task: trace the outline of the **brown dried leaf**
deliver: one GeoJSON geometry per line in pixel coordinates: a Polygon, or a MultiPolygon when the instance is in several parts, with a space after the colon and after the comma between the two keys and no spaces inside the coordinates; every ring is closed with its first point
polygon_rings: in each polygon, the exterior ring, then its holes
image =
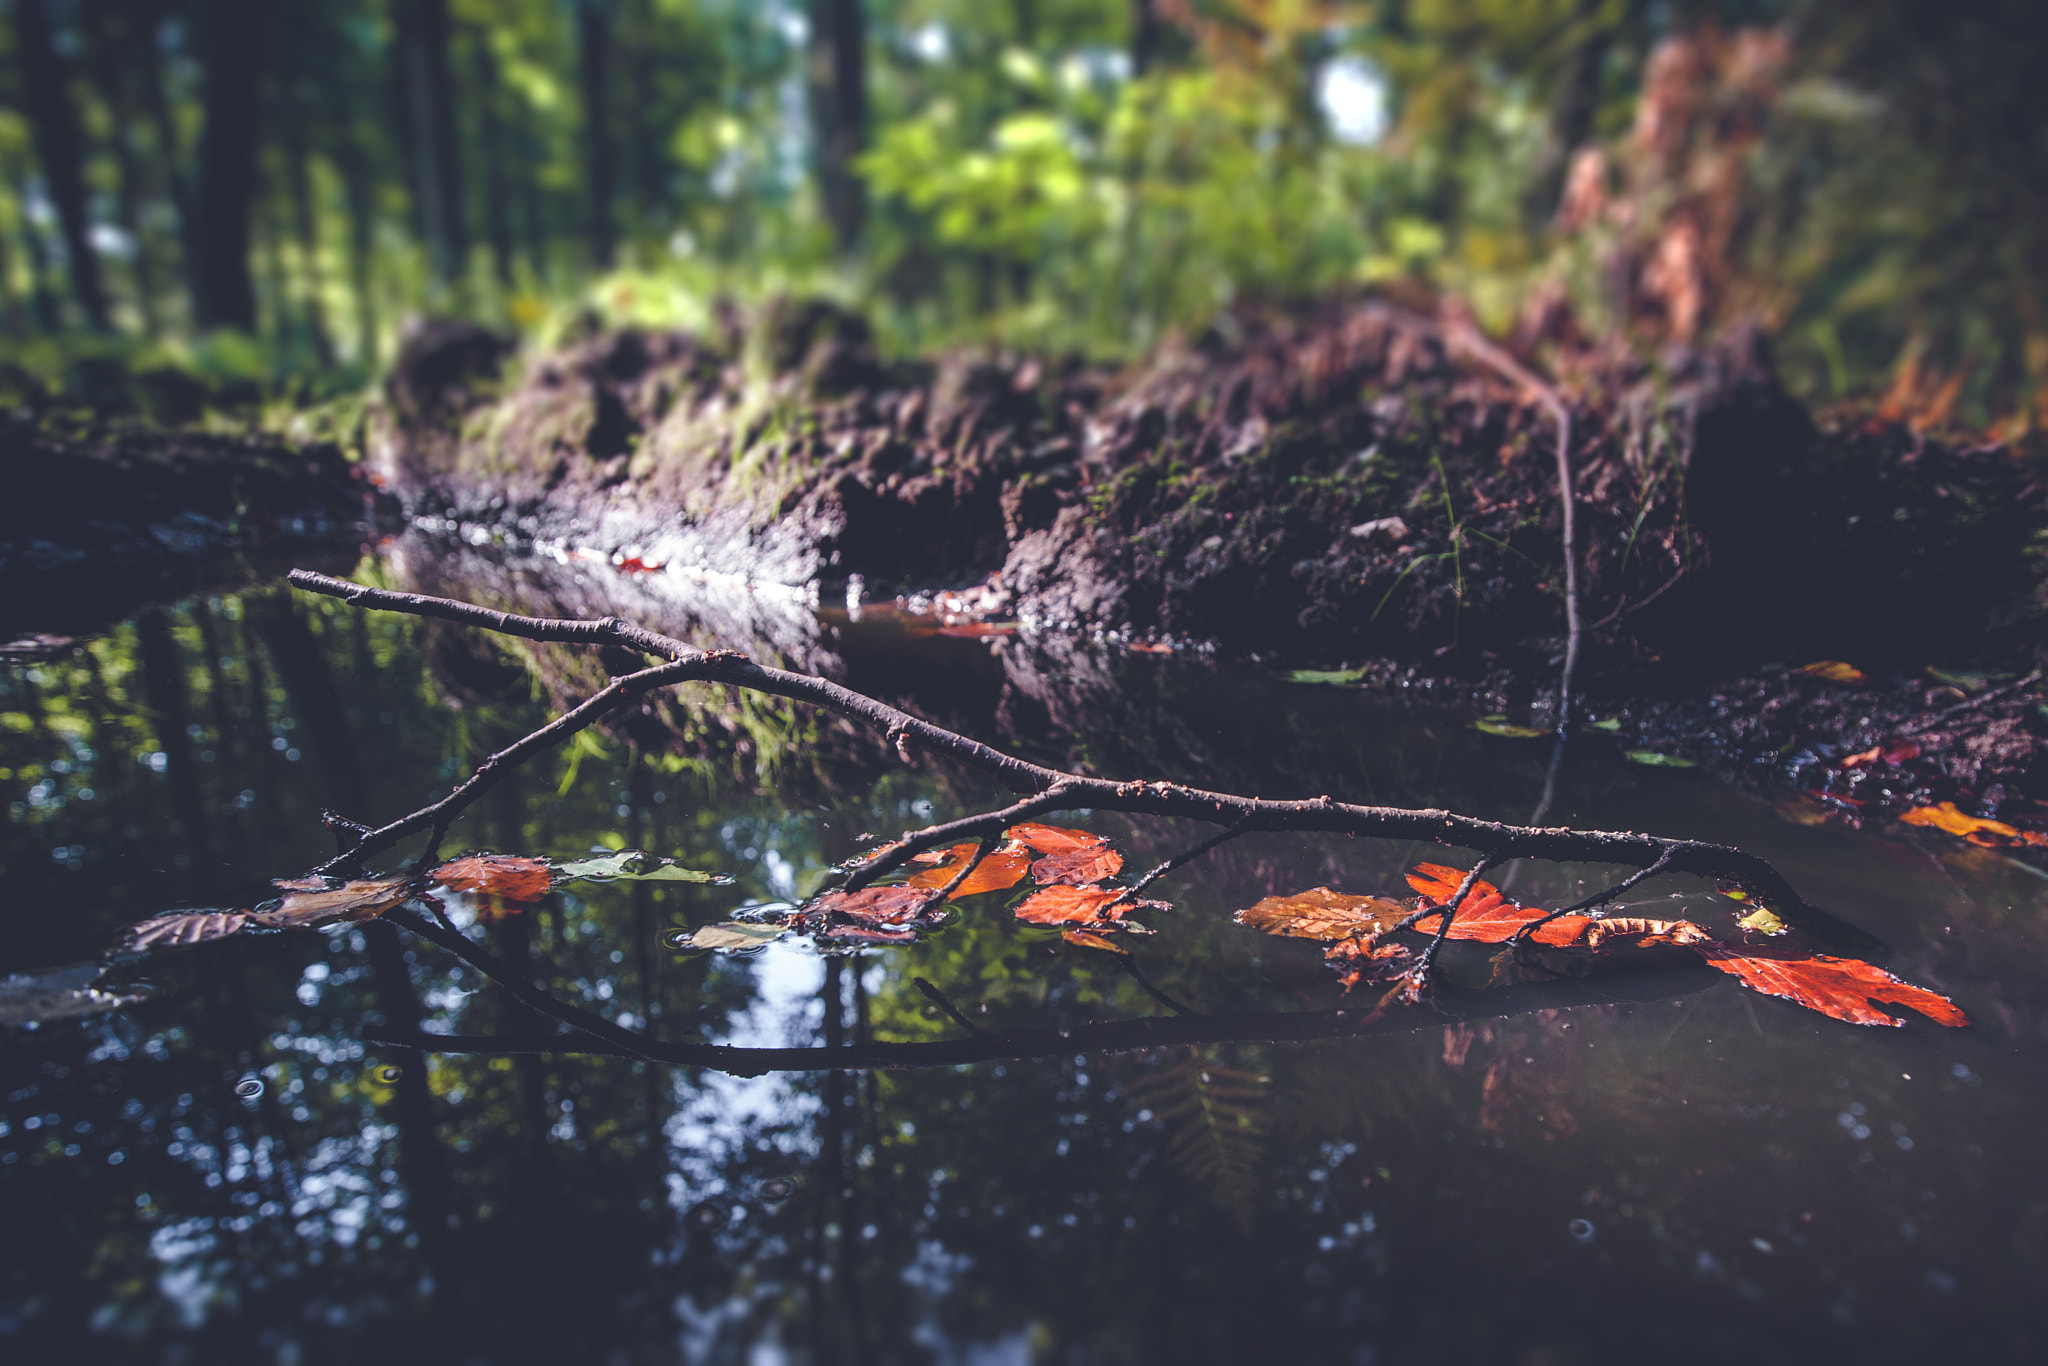
{"type": "Polygon", "coordinates": [[[1123,858],[1115,849],[1103,845],[1047,855],[1031,865],[1031,877],[1042,886],[1064,884],[1080,886],[1098,882],[1113,876],[1123,868],[1123,858]]]}
{"type": "Polygon", "coordinates": [[[400,905],[418,892],[419,884],[409,877],[351,881],[331,890],[288,893],[276,909],[254,913],[251,918],[254,923],[275,928],[314,928],[333,923],[373,918],[400,905]]]}
{"type": "MultiPolygon", "coordinates": [[[[1636,942],[1629,947],[1645,948],[1663,945],[1693,945],[1714,943],[1710,935],[1694,923],[1684,920],[1671,921],[1621,917],[1590,921],[1579,941],[1589,948],[1598,949],[1609,939],[1634,938],[1636,942]]],[[[1558,923],[1578,917],[1564,917],[1558,923]]]]}
{"type": "Polygon", "coordinates": [[[913,919],[933,898],[931,892],[917,887],[892,886],[865,889],[858,892],[829,892],[815,899],[809,909],[838,915],[870,925],[894,925],[913,919]]]}
{"type": "Polygon", "coordinates": [[[116,942],[116,949],[124,952],[155,951],[190,946],[223,938],[238,932],[249,923],[250,917],[247,911],[200,910],[168,913],[127,927],[116,942]]]}
{"type": "Polygon", "coordinates": [[[1338,893],[1327,887],[1319,887],[1289,895],[1268,897],[1235,914],[1237,922],[1270,934],[1324,940],[1334,940],[1385,932],[1406,915],[1410,907],[1389,898],[1338,893]]]}
{"type": "Polygon", "coordinates": [[[1071,943],[1081,946],[1099,949],[1120,955],[1128,956],[1129,951],[1099,933],[1087,930],[1069,929],[1062,932],[1061,937],[1071,943]]]}

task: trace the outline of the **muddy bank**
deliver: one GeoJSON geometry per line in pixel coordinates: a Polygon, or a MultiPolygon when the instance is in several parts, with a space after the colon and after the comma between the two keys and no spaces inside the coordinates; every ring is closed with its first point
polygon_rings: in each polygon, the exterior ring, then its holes
{"type": "Polygon", "coordinates": [[[383,501],[338,447],[101,419],[54,419],[18,409],[0,416],[0,466],[15,494],[0,505],[0,640],[33,635],[63,636],[96,630],[150,601],[171,601],[194,592],[278,574],[295,565],[329,565],[345,573],[359,555],[364,523],[383,501]]]}

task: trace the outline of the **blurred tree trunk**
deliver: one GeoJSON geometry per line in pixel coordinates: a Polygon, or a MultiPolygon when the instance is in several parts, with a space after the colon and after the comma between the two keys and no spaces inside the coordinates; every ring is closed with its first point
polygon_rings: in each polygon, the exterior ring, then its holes
{"type": "Polygon", "coordinates": [[[317,216],[310,175],[310,155],[304,119],[311,111],[294,110],[287,124],[285,135],[288,183],[296,241],[304,272],[305,320],[317,358],[322,365],[332,365],[335,353],[326,324],[323,302],[324,276],[321,266],[317,216]]]}
{"type": "Polygon", "coordinates": [[[504,131],[499,116],[499,82],[487,30],[478,28],[470,36],[479,123],[478,128],[484,184],[485,229],[488,236],[495,275],[500,285],[509,290],[514,284],[512,240],[505,165],[504,131]]]}
{"type": "Polygon", "coordinates": [[[145,333],[153,338],[161,331],[153,257],[142,219],[141,205],[147,191],[130,137],[130,129],[138,123],[124,59],[134,43],[130,25],[108,0],[86,0],[84,9],[95,80],[112,119],[112,143],[118,178],[118,208],[121,224],[133,243],[134,286],[145,333]]]}
{"type": "Polygon", "coordinates": [[[593,266],[599,270],[610,269],[615,256],[616,236],[613,215],[614,180],[613,145],[610,113],[611,47],[611,8],[607,0],[578,0],[577,11],[581,85],[584,118],[588,248],[593,266]]]}
{"type": "Polygon", "coordinates": [[[1131,26],[1129,52],[1132,75],[1143,76],[1158,60],[1161,37],[1160,23],[1155,0],[1130,0],[1130,22],[1131,26]]]}
{"type": "Polygon", "coordinates": [[[655,62],[652,27],[656,21],[649,0],[633,0],[631,23],[624,41],[629,57],[629,74],[625,143],[630,158],[634,233],[642,244],[651,243],[658,229],[657,216],[661,196],[660,173],[661,151],[658,139],[649,131],[647,112],[654,107],[654,93],[659,76],[655,62]]]}
{"type": "Polygon", "coordinates": [[[867,111],[864,18],[859,0],[811,0],[808,76],[821,202],[840,251],[850,253],[857,247],[865,214],[864,186],[853,164],[864,146],[867,111]]]}
{"type": "Polygon", "coordinates": [[[373,291],[374,197],[373,179],[368,157],[350,134],[338,148],[335,155],[345,197],[349,231],[350,290],[355,309],[358,364],[375,367],[378,356],[377,314],[373,291]]]}
{"type": "Polygon", "coordinates": [[[204,83],[204,116],[186,256],[196,323],[200,330],[223,327],[253,332],[256,324],[256,303],[250,263],[251,222],[258,177],[259,87],[265,5],[259,0],[206,0],[201,16],[204,83]]]}
{"type": "Polygon", "coordinates": [[[55,48],[43,0],[17,0],[15,11],[16,42],[21,99],[50,198],[55,207],[66,248],[73,290],[92,328],[103,331],[109,326],[107,305],[99,272],[99,263],[91,244],[84,170],[83,134],[69,88],[70,65],[55,48]]]}
{"type": "Polygon", "coordinates": [[[463,222],[449,53],[450,27],[446,0],[399,0],[395,6],[403,99],[402,142],[410,147],[412,176],[421,224],[437,279],[450,286],[459,284],[466,264],[467,240],[463,222]]]}
{"type": "Polygon", "coordinates": [[[164,192],[174,209],[177,241],[182,246],[190,234],[190,209],[183,163],[183,149],[164,87],[158,56],[157,37],[162,24],[162,0],[127,0],[134,39],[131,55],[143,107],[153,132],[158,172],[164,192]]]}

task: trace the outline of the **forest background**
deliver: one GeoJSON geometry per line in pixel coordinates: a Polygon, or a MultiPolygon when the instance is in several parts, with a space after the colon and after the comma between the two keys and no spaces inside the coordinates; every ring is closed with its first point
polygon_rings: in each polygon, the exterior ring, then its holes
{"type": "Polygon", "coordinates": [[[392,354],[405,319],[424,313],[471,317],[549,343],[591,325],[711,325],[722,308],[778,294],[827,294],[863,311],[898,353],[972,342],[1122,357],[1272,307],[1375,288],[1423,307],[1454,296],[1528,352],[1554,340],[1627,347],[1649,362],[1731,327],[1762,329],[1792,390],[1813,403],[1865,398],[1893,417],[2026,433],[2048,413],[2048,109],[2032,80],[2048,63],[2048,14],[2022,0],[676,0],[10,0],[0,122],[0,354],[24,377],[77,387],[97,357],[261,383],[300,399],[364,384],[392,354]]]}

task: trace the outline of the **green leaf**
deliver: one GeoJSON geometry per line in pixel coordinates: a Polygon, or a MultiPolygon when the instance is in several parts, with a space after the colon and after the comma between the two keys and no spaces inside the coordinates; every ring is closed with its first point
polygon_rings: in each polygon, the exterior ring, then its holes
{"type": "Polygon", "coordinates": [[[1788,933],[1788,927],[1773,913],[1766,907],[1759,907],[1749,915],[1742,918],[1738,923],[1743,929],[1774,936],[1788,933]]]}
{"type": "Polygon", "coordinates": [[[1474,728],[1484,733],[1507,738],[1536,738],[1550,734],[1548,730],[1509,723],[1505,715],[1493,715],[1478,719],[1473,724],[1474,728]]]}
{"type": "Polygon", "coordinates": [[[701,950],[746,950],[761,947],[783,936],[787,931],[786,927],[773,925],[724,922],[698,928],[681,946],[701,950]]]}
{"type": "Polygon", "coordinates": [[[1694,761],[1678,756],[1663,754],[1655,751],[1638,749],[1625,752],[1625,757],[1634,762],[1648,766],[1678,768],[1693,768],[1697,766],[1694,761]]]}
{"type": "Polygon", "coordinates": [[[1606,718],[1589,722],[1591,728],[1609,732],[1618,732],[1622,726],[1620,718],[1606,718]]]}
{"type": "Polygon", "coordinates": [[[616,853],[554,865],[559,877],[598,881],[627,880],[658,880],[729,884],[731,879],[700,871],[677,866],[673,860],[656,856],[641,850],[623,850],[616,853]]]}
{"type": "Polygon", "coordinates": [[[1366,672],[1364,668],[1334,671],[1308,670],[1291,671],[1287,676],[1289,682],[1301,684],[1348,685],[1357,683],[1365,677],[1366,672]]]}

